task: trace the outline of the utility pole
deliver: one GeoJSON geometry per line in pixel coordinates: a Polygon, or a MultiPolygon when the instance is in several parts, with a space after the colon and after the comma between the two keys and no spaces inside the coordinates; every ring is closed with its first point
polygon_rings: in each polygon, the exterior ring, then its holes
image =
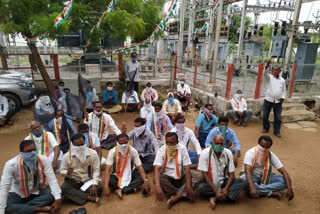
{"type": "MultiPolygon", "coordinates": [[[[212,58],[211,53],[213,40],[214,28],[214,21],[215,17],[210,15],[209,25],[208,34],[208,43],[206,47],[206,53],[205,58],[206,60],[210,60],[212,58]]],[[[211,11],[210,12],[211,14],[211,11]]]]}
{"type": "Polygon", "coordinates": [[[248,0],[243,0],[242,12],[241,21],[240,30],[238,46],[237,57],[237,64],[239,67],[242,52],[243,46],[243,42],[244,32],[246,17],[246,11],[248,0]]]}
{"type": "Polygon", "coordinates": [[[190,53],[192,49],[192,45],[193,43],[191,42],[191,38],[193,33],[194,25],[194,19],[193,4],[193,0],[190,0],[189,15],[189,21],[188,38],[187,48],[188,50],[188,58],[190,55],[190,53]]]}
{"type": "Polygon", "coordinates": [[[216,83],[217,65],[217,60],[219,47],[220,33],[220,29],[222,16],[223,6],[223,0],[219,0],[221,1],[220,4],[216,18],[214,43],[212,55],[213,62],[213,66],[211,66],[210,77],[210,82],[212,82],[212,76],[214,70],[214,83],[216,83]]]}
{"type": "Polygon", "coordinates": [[[184,18],[185,8],[185,4],[186,0],[181,0],[180,13],[180,30],[179,34],[178,49],[178,67],[182,68],[181,67],[182,65],[183,49],[184,33],[184,18]]]}
{"type": "MultiPolygon", "coordinates": [[[[289,39],[288,44],[286,51],[285,60],[285,64],[287,65],[289,64],[291,60],[292,50],[294,42],[295,37],[294,33],[296,33],[297,28],[296,26],[298,23],[300,13],[302,4],[302,0],[296,0],[295,5],[294,13],[292,23],[292,25],[288,35],[289,39]]],[[[288,66],[285,67],[287,67],[286,71],[288,72],[288,66]]]]}

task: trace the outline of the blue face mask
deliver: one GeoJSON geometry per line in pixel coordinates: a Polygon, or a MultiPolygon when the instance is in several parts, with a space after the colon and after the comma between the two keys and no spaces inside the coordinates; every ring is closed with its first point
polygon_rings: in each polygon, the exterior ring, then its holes
{"type": "Polygon", "coordinates": [[[221,153],[223,151],[224,147],[224,146],[215,145],[214,143],[213,148],[213,150],[216,152],[221,153]]]}
{"type": "Polygon", "coordinates": [[[92,100],[94,93],[93,92],[89,92],[86,94],[87,102],[88,102],[92,100]]]}
{"type": "Polygon", "coordinates": [[[132,62],[136,62],[137,60],[136,56],[135,58],[132,58],[132,62]]]}
{"type": "Polygon", "coordinates": [[[90,145],[90,140],[89,133],[82,133],[82,134],[85,138],[85,144],[89,149],[90,145]]]}
{"type": "Polygon", "coordinates": [[[20,154],[22,158],[23,161],[30,170],[32,172],[34,172],[37,166],[36,167],[37,152],[35,151],[31,151],[33,152],[20,152],[20,154]]]}
{"type": "Polygon", "coordinates": [[[184,81],[180,81],[180,84],[183,85],[184,85],[184,81]]]}
{"type": "Polygon", "coordinates": [[[168,100],[171,106],[173,106],[175,104],[174,99],[174,97],[169,97],[168,100]]]}
{"type": "Polygon", "coordinates": [[[64,99],[66,99],[66,93],[64,92],[62,92],[61,97],[64,99]]]}
{"type": "Polygon", "coordinates": [[[220,126],[218,126],[219,130],[219,133],[223,136],[225,136],[226,132],[228,128],[228,126],[224,125],[220,126]]]}
{"type": "Polygon", "coordinates": [[[37,137],[40,137],[43,133],[43,128],[40,128],[39,130],[32,132],[33,135],[37,137]]]}

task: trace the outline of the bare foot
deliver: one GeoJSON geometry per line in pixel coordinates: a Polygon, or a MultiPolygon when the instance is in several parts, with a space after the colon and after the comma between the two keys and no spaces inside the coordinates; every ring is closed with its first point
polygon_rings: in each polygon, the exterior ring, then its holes
{"type": "Polygon", "coordinates": [[[99,197],[89,195],[88,198],[89,201],[96,203],[96,205],[100,205],[100,201],[99,197]]]}
{"type": "Polygon", "coordinates": [[[168,209],[170,209],[173,205],[175,203],[180,200],[183,196],[178,195],[174,195],[172,196],[171,196],[169,200],[167,202],[168,209]]]}
{"type": "Polygon", "coordinates": [[[213,210],[214,209],[216,205],[215,203],[216,201],[216,197],[211,197],[209,198],[210,206],[213,210]]]}
{"type": "Polygon", "coordinates": [[[120,189],[115,190],[115,192],[119,198],[120,199],[122,200],[122,189],[118,188],[120,189]]]}
{"type": "Polygon", "coordinates": [[[273,197],[277,199],[278,200],[282,199],[281,198],[281,193],[279,192],[272,192],[271,197],[273,197]]]}

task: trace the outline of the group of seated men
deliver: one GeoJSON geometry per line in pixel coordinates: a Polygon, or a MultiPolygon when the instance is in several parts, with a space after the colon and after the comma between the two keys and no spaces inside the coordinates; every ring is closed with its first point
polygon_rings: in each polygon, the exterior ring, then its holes
{"type": "Polygon", "coordinates": [[[102,191],[107,197],[113,191],[120,199],[125,194],[137,192],[142,184],[142,194],[148,195],[150,191],[150,186],[147,173],[154,171],[155,196],[159,200],[163,200],[166,194],[169,198],[167,202],[168,208],[183,198],[194,200],[196,191],[209,198],[210,207],[214,208],[217,202],[228,200],[234,201],[242,190],[249,189],[251,197],[255,198],[264,197],[281,198],[280,190],[287,188],[287,196],[290,201],[294,196],[290,176],[276,155],[270,151],[272,140],[269,136],[261,136],[258,140],[258,144],[245,153],[243,168],[240,178],[235,178],[235,168],[241,155],[240,143],[234,131],[228,127],[229,121],[226,117],[217,118],[213,113],[213,104],[207,104],[202,114],[199,115],[195,123],[195,133],[186,126],[184,114],[173,115],[171,119],[166,113],[161,103],[154,103],[154,111],[145,118],[140,117],[134,120],[134,129],[127,134],[127,129],[125,124],[119,129],[110,115],[103,112],[103,105],[99,100],[92,104],[93,111],[85,115],[84,123],[78,125],[78,131],[74,128],[72,123],[61,109],[54,112],[55,116],[48,124],[41,124],[36,121],[30,123],[30,134],[20,144],[20,154],[6,163],[3,172],[0,187],[0,213],[12,213],[57,212],[62,204],[61,197],[78,205],[83,205],[89,201],[99,204],[102,191]],[[60,188],[54,173],[59,173],[66,178],[60,188]],[[102,157],[101,148],[109,149],[109,153],[106,159],[102,157]],[[100,171],[105,169],[104,183],[100,183],[100,171]],[[278,170],[282,176],[272,173],[272,166],[278,170]],[[116,134],[109,134],[109,128],[116,134]],[[133,144],[128,144],[131,139],[133,144]]]}

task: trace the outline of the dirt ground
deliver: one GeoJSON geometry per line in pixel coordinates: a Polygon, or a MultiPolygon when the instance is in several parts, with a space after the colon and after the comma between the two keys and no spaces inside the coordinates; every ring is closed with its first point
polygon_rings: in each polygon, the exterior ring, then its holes
{"type": "MultiPolygon", "coordinates": [[[[121,202],[113,193],[110,197],[102,196],[101,200],[102,204],[98,207],[94,204],[89,202],[85,206],[87,209],[87,213],[92,214],[108,213],[114,211],[118,213],[214,213],[303,213],[320,213],[320,169],[319,141],[320,122],[317,120],[318,128],[318,132],[309,132],[293,129],[288,129],[282,126],[281,132],[283,137],[279,139],[271,135],[274,140],[274,144],[271,149],[280,159],[291,176],[295,197],[292,201],[288,202],[285,197],[286,190],[282,192],[282,198],[280,201],[270,198],[264,198],[257,200],[250,199],[245,192],[241,193],[236,203],[219,203],[214,211],[210,209],[207,199],[197,197],[195,202],[182,201],[174,206],[171,210],[167,210],[166,202],[157,202],[155,199],[154,184],[151,185],[151,192],[147,198],[144,198],[140,192],[135,194],[125,195],[121,202]]],[[[24,108],[13,117],[15,123],[13,126],[0,129],[0,141],[1,145],[0,154],[0,170],[1,172],[7,160],[11,159],[19,153],[18,145],[28,133],[28,124],[33,118],[33,114],[30,108],[24,108]]],[[[247,150],[256,145],[258,138],[261,134],[262,125],[260,121],[259,123],[249,123],[247,128],[230,125],[235,131],[241,143],[242,156],[236,171],[236,177],[241,170],[244,155],[247,150]]],[[[119,127],[125,121],[129,132],[133,127],[133,119],[137,117],[137,113],[123,113],[111,115],[119,127]]],[[[198,114],[194,111],[187,114],[187,127],[194,129],[195,120],[198,114]]],[[[69,213],[71,210],[79,207],[64,202],[60,213],[69,213]]],[[[60,186],[63,182],[63,176],[57,175],[60,186]]],[[[150,182],[152,180],[153,172],[148,174],[150,182]]],[[[107,156],[107,151],[103,151],[103,155],[107,156]]],[[[100,174],[104,177],[104,171],[100,174]]]]}

